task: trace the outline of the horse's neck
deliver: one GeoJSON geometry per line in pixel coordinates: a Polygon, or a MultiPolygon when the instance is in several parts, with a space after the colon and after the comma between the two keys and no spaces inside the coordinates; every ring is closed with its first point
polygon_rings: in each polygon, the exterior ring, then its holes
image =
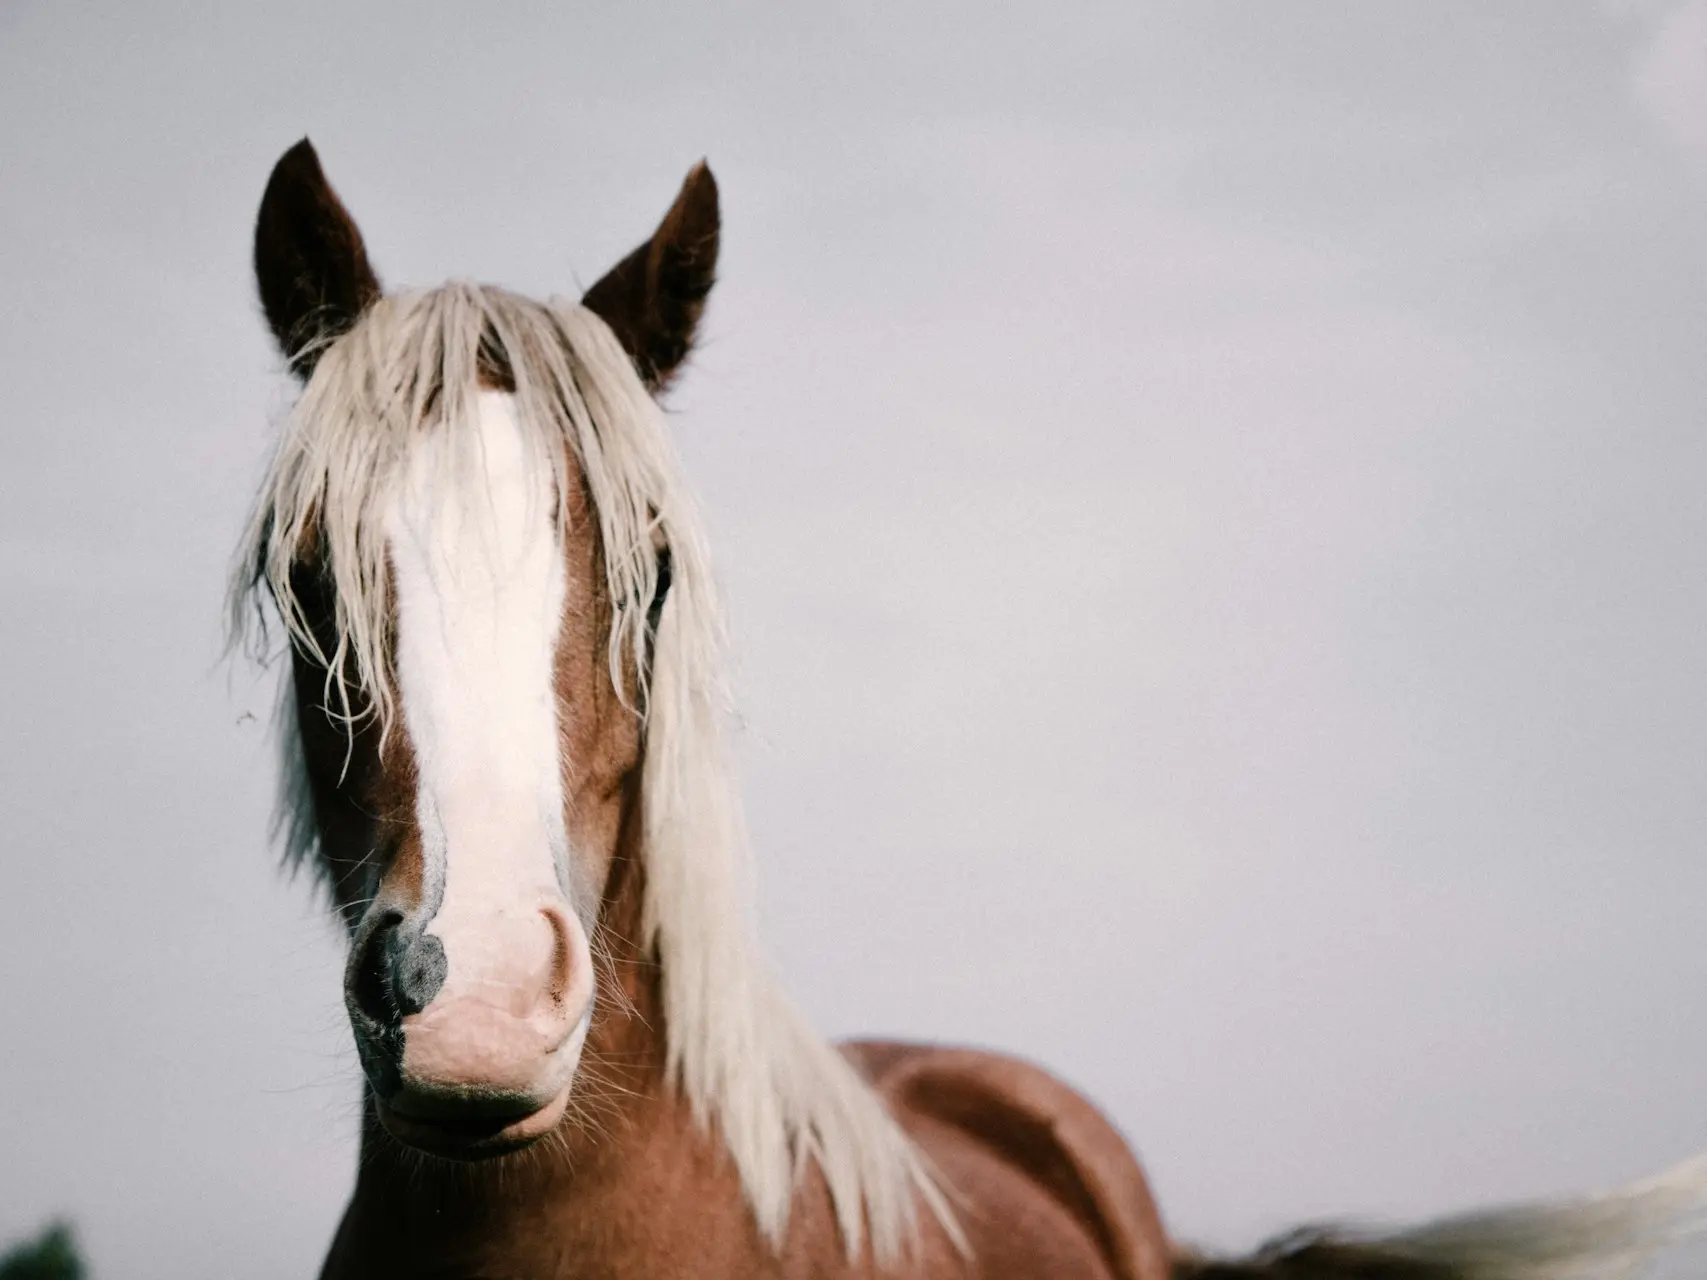
{"type": "Polygon", "coordinates": [[[543,1260],[558,1253],[515,1256],[511,1249],[571,1250],[589,1264],[586,1248],[627,1247],[612,1231],[625,1219],[670,1212],[662,1197],[691,1193],[702,1211],[727,1201],[723,1216],[746,1220],[740,1186],[726,1157],[665,1083],[664,1027],[659,967],[641,948],[645,870],[637,833],[639,805],[632,804],[607,883],[595,945],[599,995],[571,1099],[570,1118],[560,1130],[524,1152],[483,1164],[457,1165],[424,1159],[400,1147],[381,1130],[370,1104],[365,1110],[362,1158],[355,1193],[326,1268],[326,1277],[416,1273],[477,1274],[496,1265],[507,1273],[555,1274],[543,1260]]]}

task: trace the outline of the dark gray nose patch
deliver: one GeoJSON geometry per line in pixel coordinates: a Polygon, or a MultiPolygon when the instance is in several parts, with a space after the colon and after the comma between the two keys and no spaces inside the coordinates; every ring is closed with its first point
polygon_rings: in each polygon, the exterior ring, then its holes
{"type": "Polygon", "coordinates": [[[430,795],[421,795],[421,897],[411,910],[380,906],[369,930],[358,930],[358,944],[351,952],[346,973],[346,1002],[365,1072],[380,1096],[389,1096],[398,1088],[405,1044],[402,1019],[422,1012],[445,986],[449,967],[442,940],[427,931],[443,900],[445,880],[444,837],[430,795]]]}
{"type": "Polygon", "coordinates": [[[443,944],[437,936],[424,932],[412,936],[399,930],[389,932],[386,942],[386,967],[391,1000],[400,1017],[417,1014],[427,1007],[443,986],[447,975],[447,961],[443,944]]]}
{"type": "Polygon", "coordinates": [[[407,922],[397,913],[389,913],[351,955],[346,977],[346,1002],[365,1073],[381,1096],[388,1097],[398,1088],[405,1041],[402,1019],[425,1009],[443,987],[449,966],[441,939],[425,931],[421,922],[407,922]]]}

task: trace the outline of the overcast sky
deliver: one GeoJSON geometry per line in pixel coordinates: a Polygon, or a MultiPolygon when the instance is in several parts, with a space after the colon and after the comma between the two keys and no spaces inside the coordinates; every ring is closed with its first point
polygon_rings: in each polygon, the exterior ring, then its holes
{"type": "Polygon", "coordinates": [[[270,678],[219,665],[221,577],[289,388],[266,341],[248,274],[251,219],[272,161],[308,132],[393,284],[472,276],[543,294],[585,286],[652,228],[690,164],[707,155],[723,187],[726,249],[703,350],[672,405],[733,605],[767,945],[820,1026],[992,1044],[1042,1060],[1088,1091],[1137,1143],[1175,1230],[1226,1247],[1323,1214],[1400,1217],[1629,1179],[1707,1145],[1707,500],[1707,3],[1044,4],[506,5],[77,5],[0,1],[0,743],[0,1241],[73,1212],[101,1277],[311,1276],[352,1182],[359,1075],[340,1001],[340,937],[267,848],[270,678]]]}

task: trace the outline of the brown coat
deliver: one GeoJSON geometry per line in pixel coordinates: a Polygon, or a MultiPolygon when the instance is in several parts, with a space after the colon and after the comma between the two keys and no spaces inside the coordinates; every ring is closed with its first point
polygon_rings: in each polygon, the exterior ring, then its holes
{"type": "MultiPolygon", "coordinates": [[[[758,1234],[731,1164],[665,1084],[655,968],[629,950],[617,949],[611,964],[630,1003],[602,1001],[575,1090],[586,1098],[580,1116],[542,1146],[475,1167],[434,1162],[399,1147],[367,1112],[357,1187],[322,1274],[324,1280],[377,1280],[381,1277],[513,1277],[517,1280],[689,1280],[876,1276],[869,1263],[849,1263],[821,1183],[809,1179],[797,1194],[786,1245],[778,1256],[758,1234]]],[[[1118,1132],[1083,1098],[1039,1069],[1010,1058],[963,1049],[867,1042],[846,1047],[941,1173],[972,1249],[964,1259],[926,1213],[922,1253],[893,1276],[994,1280],[1167,1280],[1170,1250],[1142,1172],[1118,1132]]],[[[614,866],[600,930],[608,946],[638,934],[639,864],[627,854],[614,866]]]]}

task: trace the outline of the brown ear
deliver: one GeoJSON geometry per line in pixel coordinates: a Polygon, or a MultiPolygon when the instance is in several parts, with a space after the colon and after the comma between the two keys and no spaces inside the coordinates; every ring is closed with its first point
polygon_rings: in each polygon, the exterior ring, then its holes
{"type": "Polygon", "coordinates": [[[381,295],[380,285],[370,265],[359,230],[326,179],[313,146],[306,137],[285,152],[273,169],[262,200],[255,229],[254,263],[260,299],[277,342],[296,373],[306,380],[325,345],[352,325],[363,310],[381,295]]]}
{"type": "Polygon", "coordinates": [[[627,350],[643,380],[655,392],[666,389],[690,351],[707,296],[714,284],[720,225],[717,184],[710,170],[703,160],[689,172],[676,199],[652,237],[627,256],[586,292],[582,304],[603,318],[627,350]]]}

